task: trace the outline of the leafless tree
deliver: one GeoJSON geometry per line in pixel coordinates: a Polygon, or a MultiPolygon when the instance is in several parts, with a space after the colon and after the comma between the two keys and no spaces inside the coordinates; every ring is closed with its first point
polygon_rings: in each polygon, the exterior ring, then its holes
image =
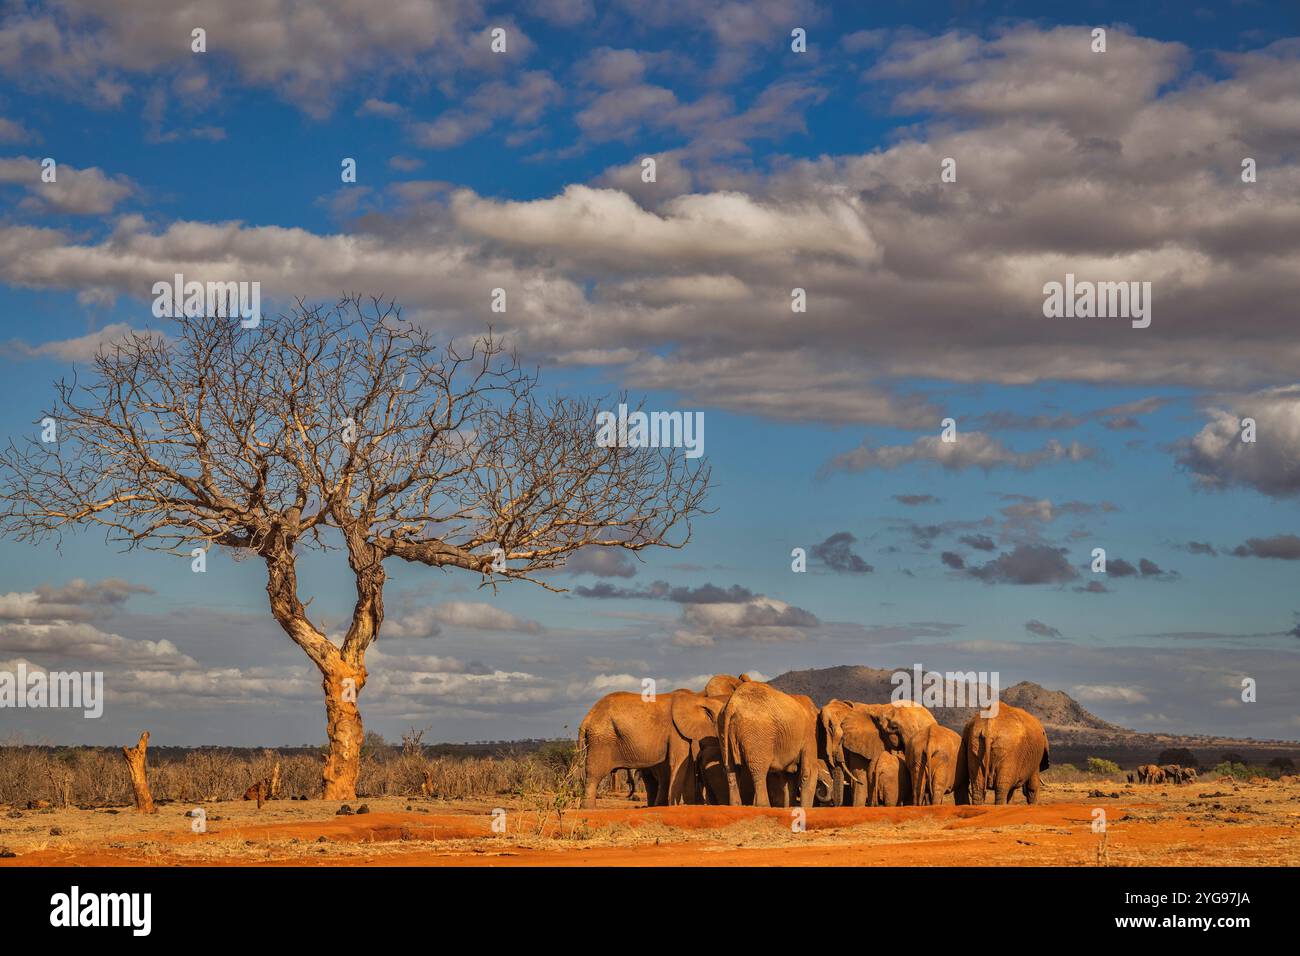
{"type": "Polygon", "coordinates": [[[436,346],[427,331],[403,319],[394,303],[351,296],[328,308],[299,302],[288,314],[249,329],[225,317],[180,318],[165,336],[136,333],[99,353],[87,381],[59,381],[55,407],[44,415],[56,422],[57,442],[11,441],[0,457],[0,533],[38,544],[76,526],[103,526],[109,542],[191,556],[195,549],[228,548],[264,561],[271,614],[323,674],[329,748],[323,771],[326,798],[354,798],[363,728],[356,700],[366,681],[365,654],[384,622],[385,561],[390,559],[480,574],[483,587],[518,579],[560,591],[544,574],[584,547],[680,547],[690,539],[692,517],[701,513],[709,482],[708,469],[674,449],[600,447],[595,440],[596,401],[545,394],[491,332],[466,346],[436,346]],[[355,579],[356,603],[340,646],[312,621],[298,587],[297,562],[304,549],[343,551],[355,579]]]}

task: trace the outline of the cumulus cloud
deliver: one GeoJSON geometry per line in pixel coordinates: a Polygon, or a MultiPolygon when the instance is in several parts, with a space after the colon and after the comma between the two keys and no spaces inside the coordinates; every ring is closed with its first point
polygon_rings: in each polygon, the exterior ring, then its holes
{"type": "Polygon", "coordinates": [[[857,472],[872,468],[891,469],[910,463],[925,462],[937,464],[949,471],[960,471],[970,468],[979,468],[987,472],[1000,467],[1029,470],[1054,461],[1081,461],[1093,456],[1094,451],[1076,442],[1065,445],[1053,440],[1037,451],[1021,453],[1010,450],[999,440],[981,432],[968,432],[958,435],[955,441],[946,442],[938,435],[922,436],[909,445],[868,447],[865,443],[857,449],[837,455],[823,466],[822,473],[857,472]]]}
{"type": "Polygon", "coordinates": [[[813,546],[810,550],[813,557],[831,570],[840,573],[870,573],[874,568],[850,549],[857,539],[849,532],[834,533],[824,541],[813,546]]]}
{"type": "Polygon", "coordinates": [[[85,621],[106,617],[125,603],[132,594],[153,594],[152,588],[116,578],[109,578],[93,583],[77,578],[61,586],[41,585],[35,591],[0,594],[0,621],[25,622],[52,622],[85,621]]]}
{"type": "Polygon", "coordinates": [[[981,566],[970,566],[965,573],[988,584],[1000,583],[1022,585],[1053,584],[1065,583],[1078,577],[1078,573],[1068,560],[1066,549],[1037,544],[1022,544],[981,566]]]}
{"type": "Polygon", "coordinates": [[[1248,538],[1246,542],[1233,548],[1231,553],[1237,557],[1250,557],[1279,560],[1300,560],[1300,537],[1293,534],[1280,534],[1266,538],[1248,538]]]}
{"type": "Polygon", "coordinates": [[[1209,410],[1209,421],[1195,436],[1179,445],[1177,462],[1190,471],[1201,486],[1216,489],[1239,486],[1252,488],[1266,495],[1279,498],[1292,497],[1300,491],[1300,385],[1291,385],[1254,393],[1233,401],[1233,411],[1215,407],[1209,410]],[[1245,417],[1255,420],[1255,442],[1243,441],[1245,417]]]}
{"type": "MultiPolygon", "coordinates": [[[[412,316],[454,331],[480,325],[483,283],[527,291],[511,300],[511,333],[533,354],[617,357],[629,387],[677,390],[702,403],[783,420],[930,427],[942,416],[899,381],[1160,383],[1233,390],[1295,378],[1291,304],[1300,297],[1300,173],[1292,115],[1300,108],[1300,51],[1287,42],[1224,57],[1211,73],[1192,73],[1183,47],[1113,31],[1107,56],[1088,55],[1086,29],[1023,27],[990,35],[889,36],[873,85],[886,84],[900,109],[923,111],[911,133],[866,154],[817,156],[743,174],[696,165],[689,189],[647,209],[620,179],[568,187],[522,202],[463,190],[367,217],[344,235],[243,223],[128,224],[107,240],[11,223],[0,228],[0,279],[22,287],[105,290],[143,298],[152,282],[179,270],[200,279],[215,271],[261,277],[264,296],[334,296],[340,288],[376,289],[399,298],[412,316]],[[1150,280],[1155,288],[1161,348],[1152,350],[1131,327],[1043,319],[1041,288],[1069,271],[1087,279],[1150,280]],[[960,192],[916,179],[947,155],[976,157],[962,164],[960,192]],[[804,276],[810,311],[789,322],[791,276],[804,276]],[[1253,155],[1270,173],[1244,191],[1237,175],[1242,155],[1253,155]],[[695,299],[689,281],[667,296],[660,291],[685,276],[718,291],[695,299]],[[1221,321],[1224,314],[1251,315],[1249,326],[1221,321]]],[[[478,43],[476,11],[450,7],[435,13],[401,4],[371,17],[347,10],[307,53],[261,28],[240,51],[237,68],[286,95],[331,88],[383,47],[401,64],[417,61],[451,34],[478,43]]],[[[23,12],[6,21],[10,46],[0,45],[0,69],[83,62],[74,82],[102,74],[105,59],[155,68],[181,13],[104,24],[100,43],[71,50],[73,32],[23,12]]],[[[1250,458],[1222,443],[1217,419],[1185,451],[1185,464],[1210,485],[1245,484],[1275,495],[1293,494],[1297,479],[1281,406],[1250,458]]],[[[836,467],[883,467],[921,459],[956,467],[1027,467],[1084,457],[1090,449],[1072,442],[1019,453],[975,430],[945,451],[921,445],[848,452],[836,467]]],[[[777,89],[745,126],[720,131],[727,139],[789,121],[776,107],[809,90],[777,89]]],[[[697,132],[745,113],[700,97],[697,132]]],[[[654,83],[626,65],[601,74],[620,91],[654,83]]],[[[473,90],[517,91],[518,75],[468,84],[473,90]]],[[[1117,408],[1102,420],[1120,426],[1143,413],[1117,408]]],[[[447,58],[469,65],[471,54],[448,41],[447,58]]],[[[235,41],[263,20],[241,16],[235,41]]],[[[290,15],[277,5],[266,20],[279,25],[290,15]]]]}
{"type": "Polygon", "coordinates": [[[386,636],[401,638],[426,638],[441,635],[443,626],[475,630],[516,632],[534,634],[541,633],[544,629],[539,622],[518,617],[505,610],[484,602],[447,601],[434,606],[413,608],[397,615],[391,615],[384,621],[383,630],[386,636]]]}
{"type": "Polygon", "coordinates": [[[41,160],[29,157],[0,158],[0,182],[24,186],[27,196],[20,205],[30,210],[77,215],[102,215],[112,212],[115,207],[139,189],[127,176],[110,176],[97,167],[79,169],[61,164],[55,167],[55,182],[43,182],[41,160]]]}
{"type": "Polygon", "coordinates": [[[637,574],[637,564],[633,556],[623,549],[607,547],[589,547],[580,550],[567,560],[564,567],[566,573],[576,576],[588,575],[599,577],[631,578],[637,574]]]}

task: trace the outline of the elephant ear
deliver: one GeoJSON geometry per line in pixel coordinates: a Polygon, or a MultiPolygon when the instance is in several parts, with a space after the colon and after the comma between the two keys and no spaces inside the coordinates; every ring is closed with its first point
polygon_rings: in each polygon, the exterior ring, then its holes
{"type": "Polygon", "coordinates": [[[840,726],[842,745],[845,749],[871,759],[887,749],[884,740],[877,726],[873,715],[852,713],[846,715],[840,726]]]}
{"type": "Polygon", "coordinates": [[[678,694],[673,697],[671,708],[673,723],[679,733],[686,739],[694,741],[717,736],[716,718],[721,708],[718,704],[719,698],[706,698],[699,695],[678,694]]]}

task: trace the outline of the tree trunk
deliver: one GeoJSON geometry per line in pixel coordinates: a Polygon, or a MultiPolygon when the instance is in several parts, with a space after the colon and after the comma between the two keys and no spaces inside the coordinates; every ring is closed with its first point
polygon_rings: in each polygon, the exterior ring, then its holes
{"type": "Polygon", "coordinates": [[[357,700],[366,677],[364,666],[354,669],[342,661],[335,661],[324,676],[323,683],[327,716],[327,733],[329,741],[329,751],[323,768],[324,800],[355,800],[357,795],[356,790],[364,731],[357,700]]]}
{"type": "Polygon", "coordinates": [[[278,760],[274,766],[269,783],[268,799],[279,799],[281,780],[281,765],[278,760]]]}
{"type": "Polygon", "coordinates": [[[137,812],[149,814],[157,812],[146,779],[146,753],[149,735],[146,730],[141,735],[135,748],[123,748],[123,754],[126,760],[134,793],[134,799],[137,812]]]}

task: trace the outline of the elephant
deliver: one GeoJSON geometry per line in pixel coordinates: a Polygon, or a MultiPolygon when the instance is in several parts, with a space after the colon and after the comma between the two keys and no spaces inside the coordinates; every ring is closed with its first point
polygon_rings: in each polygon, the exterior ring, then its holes
{"type": "Polygon", "coordinates": [[[1135,772],[1128,772],[1126,775],[1126,779],[1127,783],[1131,785],[1135,782],[1135,772]]]}
{"type": "Polygon", "coordinates": [[[978,714],[967,723],[962,734],[954,791],[957,803],[983,804],[987,789],[993,789],[995,804],[1006,804],[1017,789],[1022,789],[1028,804],[1036,804],[1041,783],[1039,774],[1050,766],[1049,744],[1041,722],[1026,711],[999,701],[995,716],[988,717],[978,714]]]}
{"type": "Polygon", "coordinates": [[[819,721],[824,738],[828,764],[832,773],[838,805],[843,805],[842,785],[846,779],[852,784],[852,806],[867,806],[869,770],[871,762],[888,748],[872,716],[890,706],[886,704],[865,704],[831,699],[819,712],[819,721]]]}
{"type": "MultiPolygon", "coordinates": [[[[922,789],[921,776],[928,761],[925,756],[932,728],[939,726],[933,715],[926,707],[908,700],[902,700],[871,710],[871,716],[888,750],[901,754],[909,778],[911,798],[914,802],[920,800],[922,789]]],[[[950,760],[939,757],[939,763],[951,762],[954,776],[957,749],[953,750],[950,760]]],[[[941,742],[946,739],[939,735],[933,740],[937,749],[942,750],[941,742]]],[[[943,792],[938,794],[939,802],[951,786],[946,783],[943,792]]]]}
{"type": "Polygon", "coordinates": [[[1166,781],[1180,785],[1184,782],[1181,772],[1182,768],[1178,765],[1169,764],[1171,765],[1164,765],[1160,768],[1164,773],[1166,781]]]}
{"type": "Polygon", "coordinates": [[[649,701],[634,693],[614,692],[603,697],[595,703],[580,725],[578,739],[585,770],[585,808],[594,808],[597,784],[603,776],[617,769],[644,770],[648,805],[661,805],[666,802],[668,787],[660,786],[667,774],[669,740],[672,724],[670,695],[659,695],[649,701]]]}
{"type": "Polygon", "coordinates": [[[716,674],[709,680],[703,692],[708,697],[728,697],[743,683],[750,682],[751,678],[745,674],[735,677],[724,674],[716,674]]]}
{"type": "Polygon", "coordinates": [[[751,681],[740,684],[727,701],[718,719],[718,735],[722,750],[722,760],[728,774],[735,774],[738,796],[742,803],[760,806],[785,805],[797,790],[801,808],[811,808],[815,796],[818,750],[818,723],[815,705],[808,696],[787,694],[762,682],[751,681]]]}
{"type": "Polygon", "coordinates": [[[1158,765],[1143,765],[1139,770],[1139,780],[1144,783],[1154,785],[1165,783],[1165,775],[1163,770],[1158,765]]]}
{"type": "Polygon", "coordinates": [[[683,774],[673,774],[673,779],[681,781],[681,792],[669,791],[669,802],[674,803],[679,796],[688,803],[705,802],[704,796],[710,797],[714,803],[725,804],[729,802],[729,787],[718,735],[718,717],[727,701],[727,697],[696,694],[690,691],[677,691],[672,694],[670,707],[675,740],[670,745],[670,760],[684,759],[688,762],[683,774]]]}
{"type": "Polygon", "coordinates": [[[1196,782],[1198,775],[1196,769],[1185,767],[1181,769],[1181,782],[1186,784],[1196,782]]]}
{"type": "Polygon", "coordinates": [[[884,751],[872,762],[867,784],[869,801],[872,806],[897,806],[909,804],[912,799],[910,778],[903,760],[900,754],[892,751],[884,751]]]}
{"type": "Polygon", "coordinates": [[[910,739],[904,755],[911,784],[912,802],[917,805],[932,805],[941,804],[945,795],[953,791],[958,757],[961,746],[961,735],[936,723],[926,727],[910,739]]]}
{"type": "MultiPolygon", "coordinates": [[[[597,788],[601,779],[616,769],[641,770],[646,784],[648,806],[661,806],[696,796],[695,763],[692,759],[693,740],[698,752],[704,752],[708,740],[690,736],[678,730],[674,722],[673,704],[680,697],[701,701],[709,699],[686,689],[648,698],[636,693],[614,692],[596,702],[580,724],[578,740],[584,762],[585,778],[584,808],[594,808],[597,788]]],[[[681,703],[683,715],[691,709],[681,703]]]]}

